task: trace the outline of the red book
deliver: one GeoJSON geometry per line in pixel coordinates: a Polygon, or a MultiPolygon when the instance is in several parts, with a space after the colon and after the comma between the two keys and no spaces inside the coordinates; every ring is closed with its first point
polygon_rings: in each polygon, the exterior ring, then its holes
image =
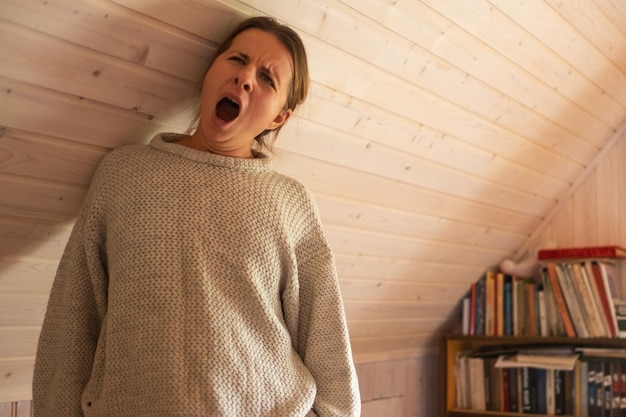
{"type": "Polygon", "coordinates": [[[539,260],[554,260],[561,259],[584,258],[626,258],[626,249],[616,245],[606,245],[604,246],[572,247],[568,248],[542,249],[539,250],[537,255],[539,260]]]}

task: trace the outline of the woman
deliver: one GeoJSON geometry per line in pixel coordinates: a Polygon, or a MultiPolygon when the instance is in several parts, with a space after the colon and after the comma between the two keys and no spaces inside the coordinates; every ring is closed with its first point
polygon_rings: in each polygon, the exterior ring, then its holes
{"type": "Polygon", "coordinates": [[[271,171],[271,159],[262,152],[269,133],[278,132],[307,94],[308,74],[305,51],[298,34],[269,18],[252,18],[241,23],[220,48],[204,79],[199,124],[193,135],[159,134],[146,146],[127,146],[111,152],[100,164],[57,271],[39,343],[33,386],[35,417],[84,417],[317,416],[359,416],[359,393],[333,259],[312,198],[297,181],[271,171]]]}

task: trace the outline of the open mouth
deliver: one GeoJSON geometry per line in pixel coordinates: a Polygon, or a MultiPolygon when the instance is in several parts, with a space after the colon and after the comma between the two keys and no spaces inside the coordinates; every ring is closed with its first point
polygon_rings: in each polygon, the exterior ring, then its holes
{"type": "Polygon", "coordinates": [[[216,114],[218,118],[226,122],[229,122],[235,119],[239,114],[240,108],[239,104],[230,99],[225,97],[220,100],[217,104],[216,109],[216,114]]]}

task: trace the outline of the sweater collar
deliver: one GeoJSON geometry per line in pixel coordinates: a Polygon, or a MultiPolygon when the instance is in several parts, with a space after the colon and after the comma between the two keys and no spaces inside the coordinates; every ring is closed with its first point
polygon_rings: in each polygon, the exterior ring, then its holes
{"type": "Polygon", "coordinates": [[[150,143],[151,147],[160,151],[175,155],[193,161],[204,164],[238,170],[253,172],[267,172],[271,170],[272,166],[272,159],[263,153],[258,157],[248,159],[231,157],[195,150],[175,143],[184,138],[184,135],[175,133],[159,133],[153,137],[150,143]]]}

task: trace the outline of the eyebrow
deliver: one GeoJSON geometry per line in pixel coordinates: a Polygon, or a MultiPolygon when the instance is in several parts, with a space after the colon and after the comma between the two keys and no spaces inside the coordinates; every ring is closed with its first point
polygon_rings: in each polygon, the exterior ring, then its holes
{"type": "MultiPolygon", "coordinates": [[[[269,68],[263,65],[262,70],[264,71],[271,76],[276,80],[277,85],[281,84],[281,80],[277,73],[276,73],[269,68]]],[[[248,61],[250,60],[250,56],[249,55],[245,53],[240,51],[234,50],[233,52],[241,56],[244,60],[248,61]]]]}

